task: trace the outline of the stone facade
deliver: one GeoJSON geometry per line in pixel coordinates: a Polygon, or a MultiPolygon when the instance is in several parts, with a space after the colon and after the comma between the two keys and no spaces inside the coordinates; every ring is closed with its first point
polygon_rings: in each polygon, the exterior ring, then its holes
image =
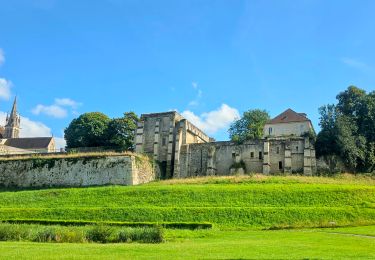
{"type": "Polygon", "coordinates": [[[75,187],[101,185],[135,185],[149,182],[155,179],[155,175],[151,162],[146,158],[139,158],[135,156],[103,156],[101,157],[63,158],[33,158],[25,159],[0,161],[0,186],[7,187],[75,187]]]}
{"type": "MultiPolygon", "coordinates": [[[[176,112],[168,112],[142,115],[138,126],[136,138],[136,152],[150,155],[158,164],[159,178],[182,178],[196,176],[228,175],[242,173],[257,173],[270,174],[293,173],[303,173],[307,175],[313,174],[316,170],[315,150],[308,137],[301,136],[307,131],[299,133],[292,130],[280,136],[275,135],[267,136],[260,140],[254,140],[241,144],[230,142],[215,142],[199,129],[176,112]]],[[[305,115],[296,113],[291,110],[286,110],[290,120],[299,119],[298,124],[311,124],[305,115]]],[[[289,129],[285,124],[293,123],[286,119],[286,122],[271,122],[265,127],[274,127],[283,124],[285,129],[289,129]]],[[[285,119],[282,113],[280,117],[285,119]]]]}
{"type": "Polygon", "coordinates": [[[173,171],[175,170],[174,163],[179,160],[181,146],[190,143],[206,143],[210,141],[210,138],[203,132],[176,112],[172,111],[163,113],[147,114],[142,115],[139,123],[138,124],[136,135],[136,147],[135,151],[138,153],[144,153],[152,156],[154,160],[158,162],[159,166],[157,170],[160,177],[163,178],[170,178],[177,174],[173,171]]]}

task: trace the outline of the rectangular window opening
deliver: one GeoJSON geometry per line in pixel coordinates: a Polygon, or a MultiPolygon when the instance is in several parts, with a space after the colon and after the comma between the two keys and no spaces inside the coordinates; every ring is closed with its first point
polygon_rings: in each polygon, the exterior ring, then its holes
{"type": "Polygon", "coordinates": [[[280,152],[280,148],[278,146],[276,150],[278,151],[276,151],[278,155],[280,152]]]}
{"type": "Polygon", "coordinates": [[[165,146],[166,144],[166,138],[164,136],[162,139],[162,146],[165,146]]]}
{"type": "Polygon", "coordinates": [[[254,158],[254,152],[251,152],[250,155],[251,158],[254,158]]]}
{"type": "Polygon", "coordinates": [[[263,159],[263,157],[262,152],[259,152],[259,159],[263,159]]]}
{"type": "Polygon", "coordinates": [[[282,170],[283,169],[283,165],[282,161],[279,161],[279,170],[282,170]]]}

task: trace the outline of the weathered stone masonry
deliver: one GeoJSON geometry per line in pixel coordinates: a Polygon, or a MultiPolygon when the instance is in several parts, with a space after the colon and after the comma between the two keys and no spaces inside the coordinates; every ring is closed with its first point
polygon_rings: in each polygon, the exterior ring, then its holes
{"type": "Polygon", "coordinates": [[[111,156],[91,157],[69,158],[34,158],[15,160],[0,161],[0,186],[9,187],[75,187],[112,184],[117,185],[135,185],[149,182],[155,179],[155,174],[153,170],[153,166],[149,160],[141,157],[127,155],[125,156],[111,156]]]}
{"type": "MultiPolygon", "coordinates": [[[[308,176],[316,172],[315,150],[308,137],[297,136],[293,135],[277,137],[273,136],[267,136],[260,140],[252,140],[240,145],[232,142],[215,142],[200,130],[176,112],[168,112],[142,115],[138,127],[136,139],[136,152],[152,155],[155,161],[159,162],[159,178],[183,178],[193,176],[229,175],[239,173],[251,172],[268,174],[287,173],[303,173],[308,176]]],[[[286,115],[293,115],[294,111],[288,110],[286,115]]],[[[301,124],[300,121],[292,124],[301,124]]],[[[301,121],[305,120],[302,115],[301,121]]],[[[286,116],[282,116],[284,121],[286,116]]]]}

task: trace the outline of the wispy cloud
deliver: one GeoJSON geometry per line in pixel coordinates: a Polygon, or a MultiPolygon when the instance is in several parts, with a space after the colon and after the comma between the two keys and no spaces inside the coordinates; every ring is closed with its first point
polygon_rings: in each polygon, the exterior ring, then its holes
{"type": "Polygon", "coordinates": [[[240,115],[237,109],[231,107],[226,104],[222,104],[221,107],[215,110],[198,115],[194,114],[192,111],[188,110],[182,112],[182,115],[188,120],[204,131],[209,134],[214,134],[219,131],[223,129],[228,128],[232,122],[240,117],[240,115]]]}
{"type": "Polygon", "coordinates": [[[360,61],[356,59],[345,57],[344,57],[340,59],[345,65],[364,71],[368,71],[373,69],[373,68],[364,62],[360,61]]]}
{"type": "Polygon", "coordinates": [[[42,114],[56,118],[64,118],[68,116],[68,108],[72,109],[71,114],[75,115],[79,113],[74,109],[76,109],[83,104],[68,98],[56,98],[54,104],[50,105],[48,105],[38,104],[32,111],[33,114],[38,115],[42,114]]]}
{"type": "Polygon", "coordinates": [[[67,110],[57,105],[53,105],[47,106],[40,104],[39,103],[32,111],[32,113],[36,115],[44,114],[52,117],[59,118],[63,118],[67,117],[68,113],[67,110]]]}
{"type": "Polygon", "coordinates": [[[4,64],[5,60],[4,52],[0,47],[0,66],[4,64]]]}
{"type": "Polygon", "coordinates": [[[4,78],[0,78],[0,98],[5,100],[9,100],[11,95],[11,91],[12,83],[4,78]]]}
{"type": "Polygon", "coordinates": [[[82,104],[73,100],[69,98],[56,98],[55,100],[55,104],[61,106],[65,106],[70,107],[74,109],[75,109],[82,105],[82,104]]]}
{"type": "Polygon", "coordinates": [[[188,105],[191,106],[198,106],[200,103],[200,101],[203,95],[203,91],[200,88],[197,82],[192,82],[192,86],[195,91],[196,89],[196,96],[194,100],[190,101],[188,105]]]}

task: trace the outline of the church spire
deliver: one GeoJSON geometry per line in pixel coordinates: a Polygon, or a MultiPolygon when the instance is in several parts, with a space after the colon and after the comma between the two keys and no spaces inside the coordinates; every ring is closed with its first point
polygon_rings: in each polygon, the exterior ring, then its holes
{"type": "Polygon", "coordinates": [[[4,138],[19,138],[20,121],[20,117],[17,112],[17,97],[15,97],[15,98],[10,115],[7,118],[5,129],[5,133],[4,138]]]}

